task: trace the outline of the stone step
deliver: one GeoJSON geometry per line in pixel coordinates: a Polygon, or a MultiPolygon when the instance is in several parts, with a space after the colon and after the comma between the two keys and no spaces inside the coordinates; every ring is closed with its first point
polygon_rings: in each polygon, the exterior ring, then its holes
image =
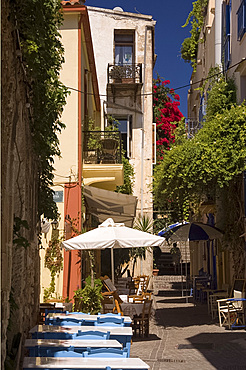
{"type": "Polygon", "coordinates": [[[182,280],[185,281],[186,277],[185,275],[181,276],[183,275],[164,275],[160,276],[155,276],[153,277],[153,281],[158,282],[162,281],[163,282],[181,282],[182,280]]]}
{"type": "Polygon", "coordinates": [[[163,276],[159,276],[153,277],[153,290],[154,294],[157,294],[163,296],[180,296],[190,294],[190,285],[188,280],[186,285],[186,276],[176,275],[165,275],[163,276]],[[186,290],[187,287],[187,292],[186,290]]]}

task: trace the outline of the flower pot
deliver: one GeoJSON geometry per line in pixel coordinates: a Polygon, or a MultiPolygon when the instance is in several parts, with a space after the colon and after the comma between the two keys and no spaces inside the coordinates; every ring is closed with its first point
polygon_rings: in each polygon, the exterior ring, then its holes
{"type": "Polygon", "coordinates": [[[153,269],[153,273],[152,271],[153,276],[158,276],[159,269],[153,269]]]}
{"type": "Polygon", "coordinates": [[[122,78],[122,83],[130,83],[128,84],[133,83],[134,83],[134,79],[132,78],[122,78]]]}

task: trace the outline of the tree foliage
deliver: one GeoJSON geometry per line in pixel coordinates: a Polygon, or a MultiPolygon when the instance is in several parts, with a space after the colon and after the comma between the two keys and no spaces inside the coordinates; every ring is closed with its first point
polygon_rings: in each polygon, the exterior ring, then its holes
{"type": "Polygon", "coordinates": [[[68,92],[66,88],[59,80],[59,72],[64,61],[63,54],[64,50],[60,39],[60,35],[58,30],[62,22],[61,4],[59,0],[12,0],[14,12],[14,21],[16,26],[19,43],[20,59],[26,75],[28,90],[28,103],[30,106],[30,125],[34,148],[37,158],[37,162],[39,178],[39,215],[44,214],[46,218],[56,219],[58,214],[56,205],[53,200],[53,193],[51,189],[53,182],[53,170],[54,156],[60,155],[58,136],[56,135],[65,127],[60,119],[65,103],[66,96],[68,92]]]}
{"type": "Polygon", "coordinates": [[[176,214],[181,221],[183,219],[189,202],[198,205],[205,195],[213,198],[217,188],[222,188],[228,186],[232,180],[244,170],[246,150],[245,144],[246,136],[246,108],[244,104],[237,106],[229,102],[235,95],[232,93],[234,81],[230,80],[226,81],[222,78],[216,82],[208,92],[208,103],[207,110],[209,113],[202,128],[193,139],[187,140],[182,129],[179,134],[178,144],[174,145],[171,149],[164,157],[162,163],[155,167],[154,186],[154,195],[156,204],[164,204],[170,208],[176,209],[176,214]]]}
{"type": "Polygon", "coordinates": [[[189,14],[185,23],[183,26],[184,28],[190,24],[191,29],[190,32],[190,36],[183,41],[181,49],[181,56],[184,61],[190,63],[193,68],[196,69],[197,60],[196,60],[198,48],[198,43],[204,41],[201,39],[199,40],[201,30],[203,26],[204,20],[204,15],[208,4],[208,0],[197,0],[192,3],[193,8],[189,14]]]}

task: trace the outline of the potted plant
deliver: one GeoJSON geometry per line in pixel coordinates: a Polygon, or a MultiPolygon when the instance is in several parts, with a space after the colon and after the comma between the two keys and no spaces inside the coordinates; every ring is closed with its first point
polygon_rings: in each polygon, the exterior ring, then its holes
{"type": "Polygon", "coordinates": [[[157,267],[156,263],[154,261],[153,266],[153,271],[152,272],[153,276],[158,276],[159,270],[157,267]]]}
{"type": "Polygon", "coordinates": [[[102,307],[101,302],[103,298],[101,293],[102,287],[103,285],[101,280],[100,279],[96,279],[94,280],[94,284],[91,283],[91,276],[88,276],[85,281],[85,287],[81,289],[81,288],[74,291],[74,311],[78,311],[86,313],[96,314],[100,312],[101,308],[102,307]]]}

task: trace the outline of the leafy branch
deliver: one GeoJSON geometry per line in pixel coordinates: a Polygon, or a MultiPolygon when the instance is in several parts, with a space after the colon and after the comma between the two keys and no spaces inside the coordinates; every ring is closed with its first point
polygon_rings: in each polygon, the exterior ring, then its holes
{"type": "Polygon", "coordinates": [[[183,26],[184,28],[190,24],[191,29],[190,32],[190,37],[184,39],[181,49],[181,56],[184,61],[190,63],[194,70],[196,69],[197,60],[196,62],[199,41],[200,42],[203,42],[203,38],[199,39],[200,35],[204,22],[204,15],[208,4],[208,0],[197,0],[193,2],[193,9],[189,14],[185,23],[183,26]]]}
{"type": "Polygon", "coordinates": [[[59,75],[62,64],[64,61],[63,55],[64,51],[58,30],[61,25],[63,20],[61,10],[61,4],[59,0],[28,0],[24,1],[18,0],[12,0],[14,17],[13,21],[16,25],[16,29],[20,59],[27,81],[27,104],[29,107],[29,121],[33,142],[33,146],[37,159],[37,168],[39,179],[38,204],[39,202],[39,215],[44,214],[46,218],[57,219],[58,215],[58,211],[55,203],[53,200],[53,192],[50,188],[53,184],[54,157],[60,155],[58,135],[65,126],[61,121],[61,116],[68,92],[67,88],[60,82],[59,75]]]}

